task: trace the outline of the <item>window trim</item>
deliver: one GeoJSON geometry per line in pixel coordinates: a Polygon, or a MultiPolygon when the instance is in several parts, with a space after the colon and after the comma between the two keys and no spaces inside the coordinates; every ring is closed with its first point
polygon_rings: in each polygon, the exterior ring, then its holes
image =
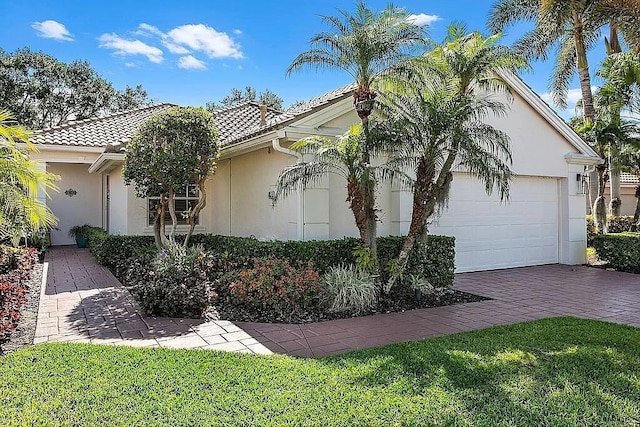
{"type": "MultiPolygon", "coordinates": [[[[197,203],[200,199],[200,190],[197,184],[193,183],[187,185],[184,190],[184,196],[174,196],[174,208],[176,201],[186,201],[187,208],[189,206],[189,202],[193,202],[197,203]],[[190,187],[195,187],[197,190],[197,196],[190,196],[189,191],[190,187]]],[[[147,199],[147,227],[153,227],[153,223],[154,219],[151,214],[151,207],[150,205],[151,201],[159,201],[161,196],[149,196],[147,199]]],[[[185,211],[176,211],[176,215],[178,218],[177,227],[181,227],[188,226],[188,220],[181,218],[180,212],[187,212],[185,211]]],[[[200,224],[200,219],[201,215],[200,214],[196,218],[195,224],[197,228],[200,224]]],[[[169,224],[172,225],[172,222],[169,216],[169,224]]]]}

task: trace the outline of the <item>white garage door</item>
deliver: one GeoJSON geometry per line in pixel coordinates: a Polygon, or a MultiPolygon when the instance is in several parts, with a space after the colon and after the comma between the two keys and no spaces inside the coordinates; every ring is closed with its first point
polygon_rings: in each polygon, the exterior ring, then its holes
{"type": "Polygon", "coordinates": [[[429,229],[430,234],[450,235],[456,237],[456,272],[463,272],[558,263],[559,217],[558,179],[553,178],[529,177],[516,177],[512,183],[509,202],[500,203],[498,195],[487,196],[483,186],[479,181],[463,174],[455,174],[448,208],[437,222],[431,225],[429,229]]]}

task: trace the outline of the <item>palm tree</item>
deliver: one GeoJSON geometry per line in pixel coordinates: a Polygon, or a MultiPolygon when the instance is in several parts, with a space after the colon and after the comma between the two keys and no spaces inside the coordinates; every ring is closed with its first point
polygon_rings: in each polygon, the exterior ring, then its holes
{"type": "MultiPolygon", "coordinates": [[[[360,184],[365,175],[373,176],[384,175],[381,165],[377,167],[363,161],[364,142],[363,144],[364,134],[363,126],[359,123],[353,125],[346,133],[336,139],[314,136],[302,139],[294,143],[290,148],[313,157],[310,161],[297,163],[284,169],[278,178],[275,200],[290,195],[300,184],[304,188],[313,185],[331,173],[346,179],[347,201],[353,214],[362,241],[366,241],[368,228],[367,219],[363,214],[364,195],[360,184]]],[[[371,154],[377,154],[377,147],[369,147],[373,149],[371,154]]]]}
{"type": "MultiPolygon", "coordinates": [[[[596,117],[587,52],[599,41],[601,31],[606,25],[611,27],[610,43],[616,50],[618,46],[618,29],[627,37],[631,45],[636,46],[638,25],[640,21],[640,0],[498,0],[494,6],[487,24],[493,32],[502,31],[518,21],[535,22],[535,28],[524,35],[515,44],[515,50],[529,59],[546,59],[552,49],[557,48],[556,64],[551,81],[554,103],[562,108],[566,108],[566,100],[570,82],[576,71],[579,77],[582,96],[582,110],[585,121],[592,121],[596,117]]],[[[596,199],[596,193],[601,194],[603,190],[597,189],[594,183],[604,184],[607,168],[606,164],[596,166],[596,171],[590,178],[591,185],[589,193],[590,201],[596,214],[604,211],[604,198],[596,199]]],[[[596,152],[603,158],[607,157],[605,152],[596,152]]],[[[606,222],[606,217],[599,220],[606,222]]]]}
{"type": "Polygon", "coordinates": [[[35,151],[36,147],[29,141],[29,132],[15,123],[11,114],[5,110],[0,110],[0,239],[11,238],[15,241],[26,233],[33,233],[41,229],[49,229],[55,225],[57,219],[44,203],[37,199],[38,188],[45,190],[56,189],[54,182],[57,177],[38,168],[37,163],[29,158],[27,150],[35,151]],[[20,147],[18,143],[26,143],[27,151],[20,147]]]}
{"type": "MultiPolygon", "coordinates": [[[[637,112],[640,108],[640,54],[628,53],[612,53],[604,60],[598,75],[604,79],[604,83],[595,95],[600,114],[608,122],[615,126],[621,126],[623,111],[637,112]]],[[[620,164],[618,157],[621,147],[610,145],[608,152],[609,173],[611,188],[610,213],[615,216],[619,216],[621,207],[620,188],[620,164]]]]}
{"type": "MultiPolygon", "coordinates": [[[[385,76],[390,77],[409,57],[410,51],[425,42],[424,28],[414,24],[409,18],[410,14],[403,9],[390,5],[381,12],[377,13],[368,8],[363,1],[359,0],[354,14],[339,10],[340,16],[323,16],[322,19],[331,27],[330,31],[317,34],[311,40],[312,49],[298,55],[287,69],[287,74],[306,68],[323,69],[335,69],[345,71],[353,77],[357,85],[353,93],[355,109],[362,122],[364,135],[361,161],[364,166],[370,163],[371,155],[368,120],[373,110],[377,93],[374,86],[385,76]]],[[[362,197],[361,211],[357,216],[365,219],[365,233],[361,234],[363,245],[370,250],[372,259],[377,260],[376,239],[375,180],[369,173],[369,168],[365,167],[358,183],[362,197]]]]}
{"type": "Polygon", "coordinates": [[[402,273],[417,240],[426,236],[428,222],[446,204],[455,166],[483,181],[488,194],[497,189],[502,200],[509,196],[511,154],[508,135],[483,121],[488,117],[505,115],[508,106],[494,96],[499,93],[509,97],[509,89],[499,73],[513,72],[526,65],[526,61],[506,47],[498,45],[499,35],[485,37],[476,32],[466,35],[464,27],[453,25],[445,42],[422,58],[423,76],[419,84],[412,87],[409,81],[404,92],[387,94],[382,101],[389,119],[389,139],[394,141],[386,171],[414,170],[412,217],[408,233],[387,287],[387,291],[402,273]]]}

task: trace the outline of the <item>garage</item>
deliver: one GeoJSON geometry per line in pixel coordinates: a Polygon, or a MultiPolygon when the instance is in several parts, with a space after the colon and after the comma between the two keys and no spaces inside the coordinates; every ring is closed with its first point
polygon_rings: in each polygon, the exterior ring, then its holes
{"type": "Polygon", "coordinates": [[[559,180],[554,178],[519,176],[513,179],[509,202],[501,202],[496,193],[488,197],[481,182],[465,174],[455,174],[448,208],[437,222],[431,225],[429,233],[456,236],[456,271],[463,272],[559,263],[559,180]]]}

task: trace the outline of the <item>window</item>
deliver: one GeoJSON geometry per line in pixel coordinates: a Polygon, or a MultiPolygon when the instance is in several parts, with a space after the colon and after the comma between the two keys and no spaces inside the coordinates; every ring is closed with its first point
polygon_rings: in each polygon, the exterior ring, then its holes
{"type": "MultiPolygon", "coordinates": [[[[183,225],[188,224],[188,213],[195,208],[199,200],[199,189],[197,184],[190,184],[182,191],[177,191],[174,198],[175,211],[178,225],[183,225]]],[[[161,197],[148,197],[148,225],[152,226],[153,225],[156,213],[156,207],[159,203],[161,197]]],[[[165,214],[165,218],[166,224],[171,224],[171,217],[168,211],[165,214]]],[[[199,217],[196,217],[195,223],[199,225],[199,217]]]]}

